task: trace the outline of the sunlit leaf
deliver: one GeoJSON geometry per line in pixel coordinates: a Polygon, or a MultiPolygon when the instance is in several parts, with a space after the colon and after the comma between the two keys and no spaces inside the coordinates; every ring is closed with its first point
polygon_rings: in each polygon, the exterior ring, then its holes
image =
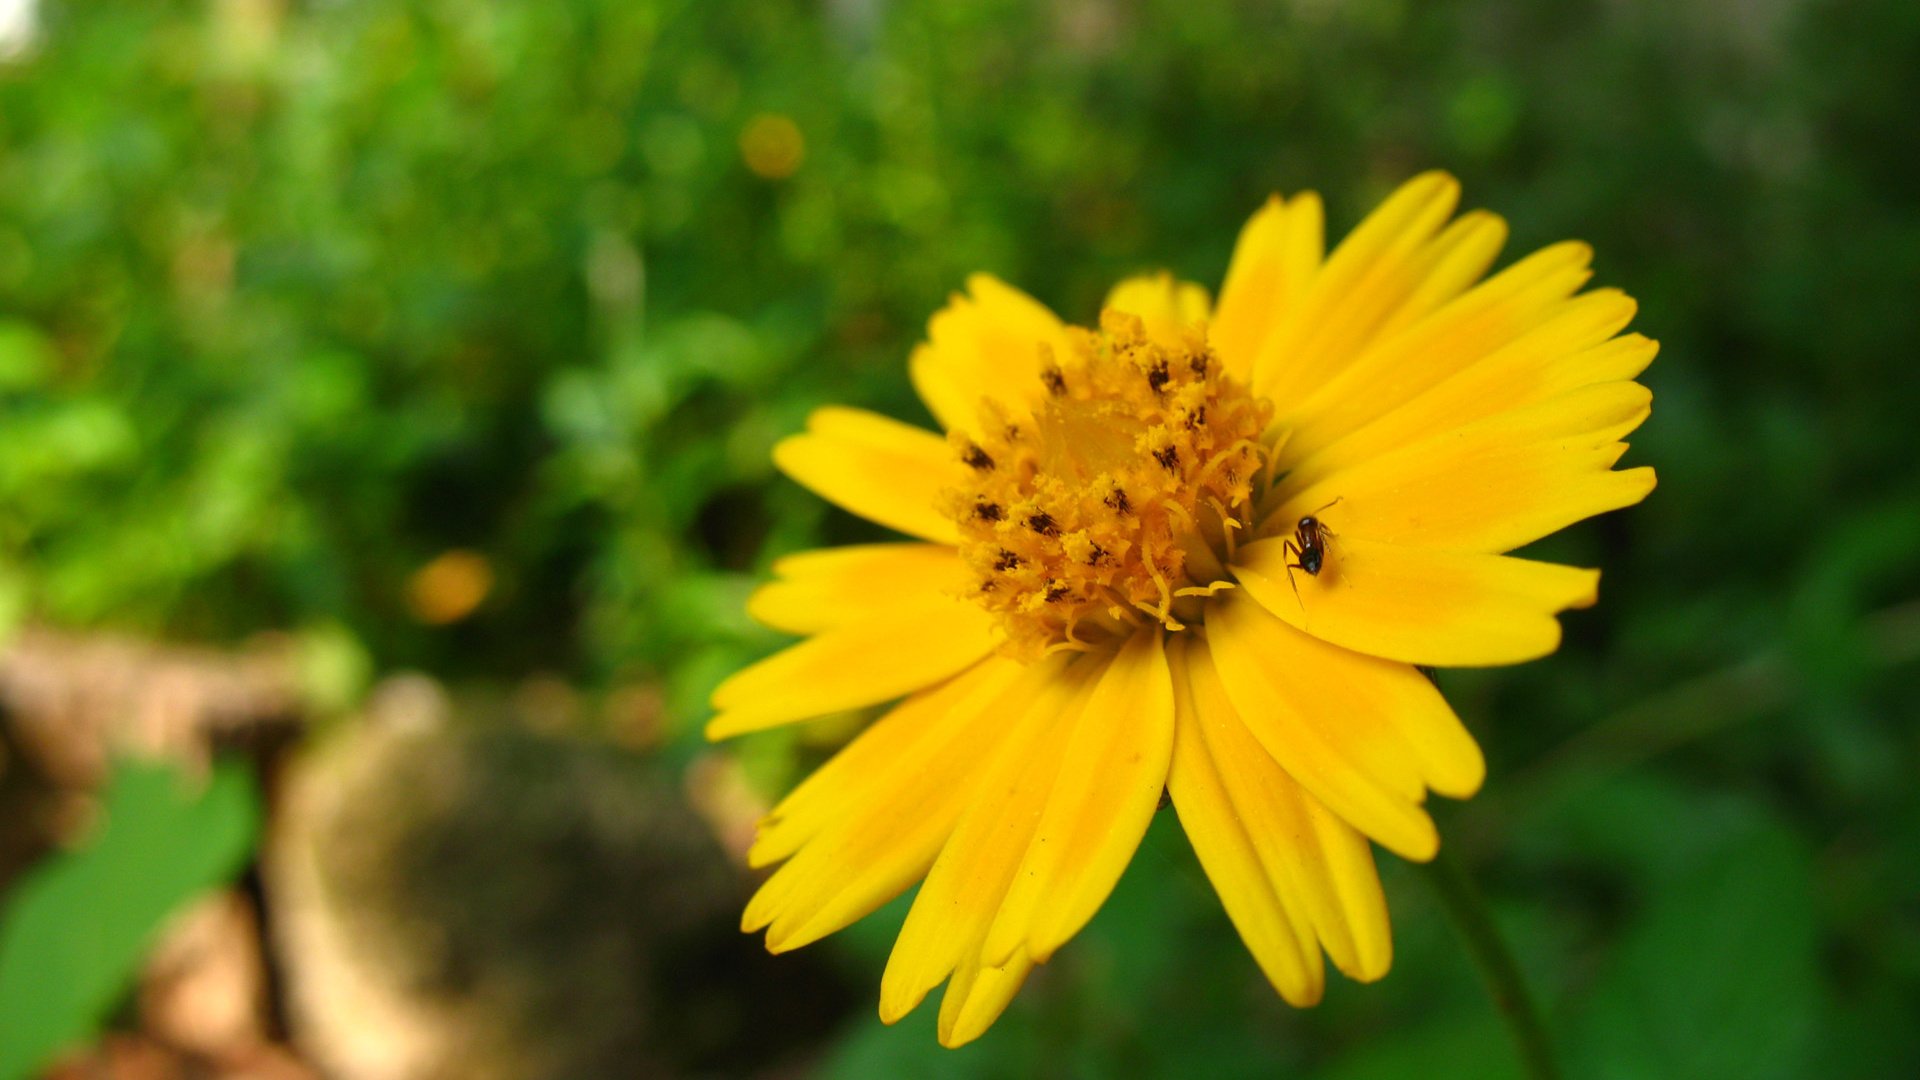
{"type": "Polygon", "coordinates": [[[252,776],[242,764],[222,763],[202,783],[160,764],[125,762],[117,765],[105,794],[98,831],[82,848],[56,856],[36,869],[13,894],[0,923],[0,1080],[14,1080],[88,1037],[114,1006],[163,922],[196,894],[231,877],[250,852],[258,824],[257,796],[252,776]]]}

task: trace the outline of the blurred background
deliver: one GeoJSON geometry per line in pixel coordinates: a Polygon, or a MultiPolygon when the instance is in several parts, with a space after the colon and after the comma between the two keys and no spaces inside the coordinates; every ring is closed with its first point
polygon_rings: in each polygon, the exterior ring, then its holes
{"type": "Polygon", "coordinates": [[[0,0],[0,1077],[1136,1076],[1515,1076],[1499,1018],[1423,880],[1383,853],[1398,962],[1380,985],[1335,981],[1316,1010],[1283,1006],[1242,950],[1170,815],[1163,813],[1107,908],[972,1048],[937,1049],[930,1006],[892,1030],[874,1020],[878,973],[904,906],[778,960],[734,926],[751,877],[738,860],[755,815],[860,722],[840,717],[716,750],[701,740],[705,695],[725,672],[781,644],[745,620],[741,603],[776,554],[876,535],[772,472],[768,448],[827,400],[925,421],[902,367],[927,318],[971,270],[992,270],[1083,322],[1118,275],[1161,266],[1216,284],[1239,226],[1270,190],[1320,189],[1336,237],[1402,178],[1438,165],[1513,225],[1512,254],[1571,236],[1596,244],[1598,279],[1642,300],[1637,329],[1662,340],[1653,414],[1628,461],[1659,467],[1653,498],[1536,546],[1539,556],[1606,567],[1602,606],[1569,616],[1562,652],[1522,668],[1441,675],[1492,762],[1485,794],[1438,810],[1447,840],[1484,884],[1576,1078],[1920,1076],[1920,373],[1920,168],[1910,111],[1920,96],[1920,7],[1909,0],[1581,0],[1543,3],[781,0],[736,4],[618,0],[0,0]]]}

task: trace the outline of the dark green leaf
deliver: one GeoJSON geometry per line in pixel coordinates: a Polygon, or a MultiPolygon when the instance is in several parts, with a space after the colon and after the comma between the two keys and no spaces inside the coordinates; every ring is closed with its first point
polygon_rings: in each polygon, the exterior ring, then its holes
{"type": "Polygon", "coordinates": [[[1652,899],[1629,932],[1586,1006],[1569,1067],[1574,1075],[1594,1078],[1667,1077],[1683,1080],[1758,1080],[1808,1075],[1820,1001],[1810,855],[1789,831],[1767,824],[1736,837],[1702,857],[1652,899]]]}

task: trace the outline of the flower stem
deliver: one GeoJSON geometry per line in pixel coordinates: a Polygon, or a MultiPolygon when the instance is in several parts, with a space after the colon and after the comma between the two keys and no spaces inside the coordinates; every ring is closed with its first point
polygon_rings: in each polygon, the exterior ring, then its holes
{"type": "Polygon", "coordinates": [[[1493,922],[1484,896],[1464,868],[1444,849],[1422,868],[1431,886],[1441,900],[1479,970],[1517,1048],[1526,1075],[1533,1080],[1557,1080],[1561,1075],[1553,1054],[1551,1040],[1518,966],[1493,922]]]}

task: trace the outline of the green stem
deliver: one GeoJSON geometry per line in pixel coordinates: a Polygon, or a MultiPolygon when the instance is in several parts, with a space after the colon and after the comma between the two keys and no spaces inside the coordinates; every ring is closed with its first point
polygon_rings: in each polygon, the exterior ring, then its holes
{"type": "Polygon", "coordinates": [[[1422,868],[1471,954],[1514,1041],[1527,1076],[1535,1080],[1558,1080],[1559,1074],[1548,1033],[1521,971],[1491,918],[1485,898],[1466,871],[1445,849],[1422,868]]]}

